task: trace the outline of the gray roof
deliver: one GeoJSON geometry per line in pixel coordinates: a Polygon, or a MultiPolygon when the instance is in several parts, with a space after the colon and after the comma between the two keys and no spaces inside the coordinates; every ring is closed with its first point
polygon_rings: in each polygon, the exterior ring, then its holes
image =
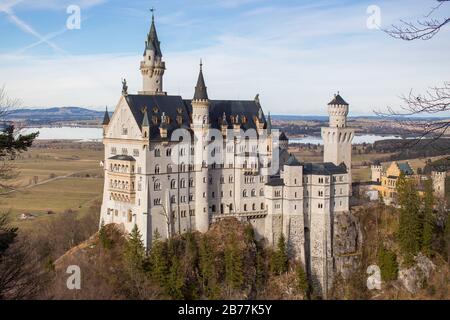
{"type": "Polygon", "coordinates": [[[347,105],[348,107],[348,103],[339,95],[339,93],[335,95],[333,100],[329,103],[327,104],[330,105],[347,105]]]}
{"type": "Polygon", "coordinates": [[[287,141],[289,140],[284,132],[281,132],[280,137],[279,135],[279,140],[282,141],[287,141]]]}
{"type": "Polygon", "coordinates": [[[300,166],[301,164],[296,158],[294,155],[290,155],[290,156],[286,163],[287,166],[300,166]]]}
{"type": "Polygon", "coordinates": [[[273,178],[267,183],[266,184],[266,185],[271,186],[284,186],[284,183],[283,179],[279,178],[273,178]]]}
{"type": "MultiPolygon", "coordinates": [[[[159,95],[134,95],[128,94],[125,98],[138,125],[142,128],[145,106],[147,111],[150,124],[150,139],[161,139],[159,128],[161,124],[161,118],[163,111],[170,120],[167,126],[168,138],[173,131],[181,127],[189,129],[191,123],[190,116],[192,112],[191,100],[183,100],[181,96],[159,95]],[[177,117],[181,117],[182,122],[181,125],[176,121],[177,117]],[[157,123],[153,123],[153,119],[157,119],[157,123]]],[[[254,119],[258,117],[259,105],[253,100],[209,100],[210,105],[209,110],[209,117],[212,128],[220,129],[224,115],[230,127],[232,123],[231,116],[238,115],[241,120],[244,115],[248,121],[240,125],[243,130],[252,129],[257,129],[254,119]]],[[[267,125],[264,115],[261,120],[267,125]]]]}
{"type": "Polygon", "coordinates": [[[125,155],[116,155],[109,158],[111,160],[116,160],[131,161],[135,161],[135,158],[131,156],[125,155]]]}
{"type": "Polygon", "coordinates": [[[200,70],[198,78],[196,88],[195,86],[195,91],[193,100],[206,100],[208,99],[207,88],[205,84],[204,78],[202,70],[202,64],[200,64],[200,70]]]}
{"type": "Polygon", "coordinates": [[[414,173],[413,169],[410,166],[408,162],[404,162],[406,163],[397,163],[398,167],[399,167],[400,171],[406,175],[413,175],[414,173]]]}
{"type": "Polygon", "coordinates": [[[347,173],[347,169],[344,163],[343,163],[338,166],[330,162],[326,162],[324,163],[304,163],[303,166],[303,173],[307,175],[309,174],[316,175],[326,175],[343,174],[347,173]]]}

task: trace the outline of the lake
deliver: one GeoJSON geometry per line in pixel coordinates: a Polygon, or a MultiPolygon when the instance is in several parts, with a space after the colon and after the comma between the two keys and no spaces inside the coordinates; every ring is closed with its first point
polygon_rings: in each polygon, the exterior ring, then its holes
{"type": "MultiPolygon", "coordinates": [[[[67,139],[91,141],[100,141],[102,138],[102,128],[69,127],[44,127],[40,128],[29,128],[23,129],[24,133],[29,133],[39,131],[40,133],[38,138],[39,140],[62,139],[67,139]]],[[[364,134],[362,135],[356,135],[353,141],[355,144],[368,143],[373,143],[380,140],[393,139],[402,139],[398,136],[388,136],[364,134]]],[[[290,143],[299,143],[322,144],[322,139],[318,136],[309,136],[302,138],[296,138],[290,139],[290,143]]]]}

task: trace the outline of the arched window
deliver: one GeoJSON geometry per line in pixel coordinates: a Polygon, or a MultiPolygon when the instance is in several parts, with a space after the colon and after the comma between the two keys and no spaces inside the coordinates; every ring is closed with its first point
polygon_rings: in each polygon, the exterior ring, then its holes
{"type": "Polygon", "coordinates": [[[254,202],[252,205],[252,210],[256,210],[256,205],[254,202]]]}
{"type": "Polygon", "coordinates": [[[194,180],[195,179],[191,178],[189,180],[189,187],[194,187],[194,180]]]}
{"type": "Polygon", "coordinates": [[[252,189],[251,194],[252,197],[255,197],[256,196],[256,192],[255,189],[252,189]]]}
{"type": "Polygon", "coordinates": [[[159,165],[155,165],[155,174],[159,174],[160,173],[160,169],[159,165]]]}
{"type": "Polygon", "coordinates": [[[180,184],[180,188],[185,188],[186,187],[186,183],[185,179],[181,179],[180,184]]]}
{"type": "Polygon", "coordinates": [[[186,171],[186,167],[184,163],[181,163],[180,166],[180,172],[185,172],[186,171]]]}
{"type": "Polygon", "coordinates": [[[167,173],[172,173],[172,166],[173,165],[169,164],[167,166],[167,173]]]}
{"type": "Polygon", "coordinates": [[[259,191],[260,196],[264,196],[264,189],[260,189],[260,193],[259,191]]]}
{"type": "Polygon", "coordinates": [[[171,189],[175,189],[176,187],[176,180],[174,179],[172,180],[171,181],[171,189]]]}
{"type": "Polygon", "coordinates": [[[171,148],[167,148],[169,149],[166,149],[166,156],[171,156],[171,148]]]}
{"type": "Polygon", "coordinates": [[[161,184],[159,180],[156,180],[154,183],[154,190],[157,191],[161,190],[161,184]]]}
{"type": "Polygon", "coordinates": [[[234,211],[233,210],[233,204],[230,204],[229,207],[230,212],[234,211]]]}
{"type": "Polygon", "coordinates": [[[175,195],[172,195],[171,198],[171,202],[172,204],[176,203],[176,199],[175,195]]]}
{"type": "Polygon", "coordinates": [[[248,190],[243,190],[243,197],[247,197],[248,196],[247,191],[248,190]]]}
{"type": "Polygon", "coordinates": [[[244,211],[247,211],[247,204],[244,204],[244,211]]]}
{"type": "Polygon", "coordinates": [[[156,148],[154,152],[155,152],[155,157],[160,157],[160,149],[158,148],[156,148]]]}
{"type": "Polygon", "coordinates": [[[264,210],[264,203],[261,203],[261,207],[260,205],[261,210],[264,210]]]}

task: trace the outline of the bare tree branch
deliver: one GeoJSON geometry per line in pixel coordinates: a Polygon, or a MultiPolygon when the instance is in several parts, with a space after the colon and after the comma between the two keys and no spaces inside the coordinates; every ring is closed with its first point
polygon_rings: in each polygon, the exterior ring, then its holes
{"type": "Polygon", "coordinates": [[[418,20],[415,22],[411,22],[400,20],[402,25],[392,25],[391,29],[383,30],[392,37],[398,39],[409,41],[420,39],[423,40],[428,40],[432,38],[446,25],[450,22],[450,18],[446,18],[439,20],[431,17],[434,13],[440,9],[445,2],[449,2],[450,0],[437,0],[438,5],[432,8],[430,12],[424,16],[425,20],[418,20]]]}

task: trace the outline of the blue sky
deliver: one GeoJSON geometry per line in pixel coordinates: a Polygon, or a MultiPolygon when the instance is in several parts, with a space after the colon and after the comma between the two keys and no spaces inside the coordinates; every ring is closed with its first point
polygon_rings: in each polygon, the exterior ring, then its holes
{"type": "MultiPolygon", "coordinates": [[[[170,94],[179,94],[191,98],[198,71],[198,60],[203,57],[205,76],[210,96],[214,99],[251,99],[259,92],[264,110],[279,114],[326,114],[326,104],[338,89],[349,103],[352,115],[361,115],[400,104],[399,95],[414,90],[420,92],[449,80],[450,62],[448,55],[450,48],[448,27],[430,41],[405,42],[391,38],[379,30],[367,28],[368,6],[375,5],[380,8],[381,26],[386,27],[400,19],[413,20],[421,18],[436,2],[431,0],[350,1],[226,0],[156,0],[152,1],[84,0],[0,0],[0,85],[5,85],[10,95],[20,98],[24,106],[41,107],[64,106],[83,106],[93,108],[114,107],[120,97],[122,76],[127,78],[131,92],[141,90],[139,65],[151,19],[149,8],[155,6],[157,28],[167,68],[164,89],[170,94]],[[72,3],[81,7],[81,29],[69,31],[65,26],[69,15],[66,10],[72,3]]],[[[437,18],[450,11],[450,4],[434,14],[437,18]]]]}

